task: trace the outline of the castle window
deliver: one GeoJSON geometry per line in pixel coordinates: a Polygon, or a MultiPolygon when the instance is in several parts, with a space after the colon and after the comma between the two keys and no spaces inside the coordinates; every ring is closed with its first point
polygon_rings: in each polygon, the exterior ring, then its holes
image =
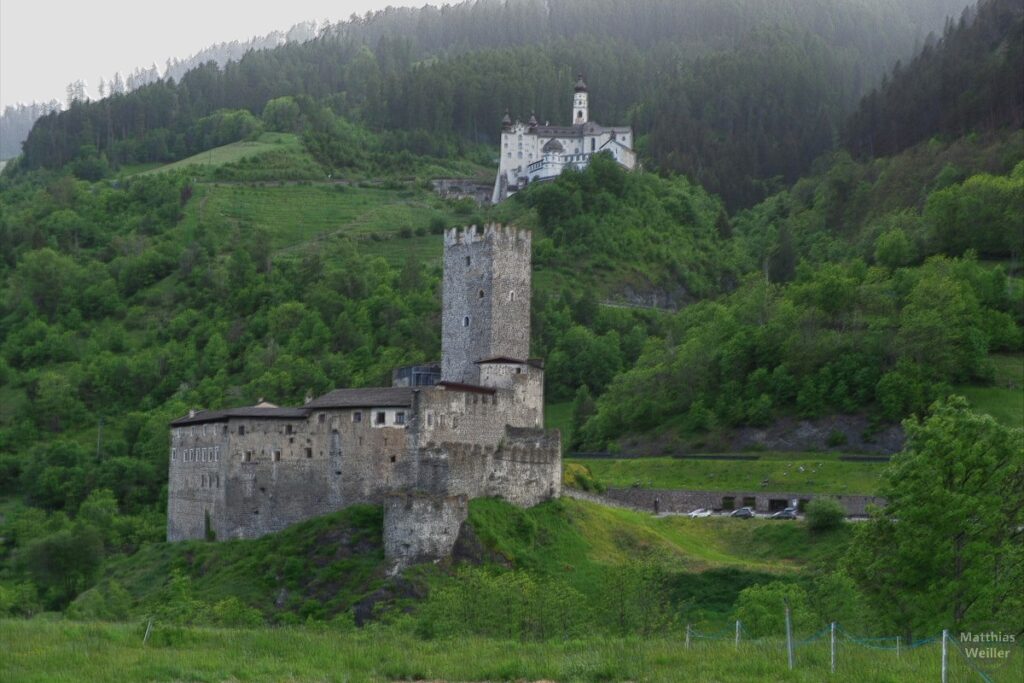
{"type": "Polygon", "coordinates": [[[354,411],[352,415],[352,421],[355,423],[360,423],[362,420],[362,411],[354,411]]]}
{"type": "Polygon", "coordinates": [[[428,411],[426,414],[427,426],[432,428],[433,424],[433,413],[428,411]]]}
{"type": "Polygon", "coordinates": [[[471,258],[470,256],[466,256],[465,259],[465,264],[466,266],[470,266],[471,262],[471,258]]]}
{"type": "Polygon", "coordinates": [[[280,462],[281,458],[281,451],[276,449],[273,453],[273,461],[276,462],[280,462]]]}
{"type": "Polygon", "coordinates": [[[509,294],[509,300],[510,302],[514,302],[515,300],[515,292],[513,291],[512,290],[509,294]]]}
{"type": "Polygon", "coordinates": [[[306,446],[305,451],[305,455],[307,459],[313,458],[312,457],[312,448],[306,446]]]}
{"type": "Polygon", "coordinates": [[[243,462],[249,463],[252,462],[252,458],[253,452],[251,451],[246,451],[243,456],[243,462]]]}
{"type": "Polygon", "coordinates": [[[226,436],[228,433],[228,426],[226,423],[223,427],[222,433],[226,436]]]}
{"type": "Polygon", "coordinates": [[[406,416],[404,411],[398,411],[395,415],[394,423],[398,425],[404,425],[406,421],[406,416]]]}
{"type": "Polygon", "coordinates": [[[522,370],[521,368],[517,367],[515,370],[515,374],[521,374],[522,370]]]}
{"type": "Polygon", "coordinates": [[[480,289],[478,292],[478,297],[479,299],[483,299],[485,295],[485,293],[483,289],[480,289]]]}
{"type": "Polygon", "coordinates": [[[214,462],[217,462],[219,459],[219,446],[215,447],[214,448],[214,462]]]}
{"type": "Polygon", "coordinates": [[[391,463],[395,463],[396,461],[396,456],[392,455],[391,457],[390,455],[390,461],[391,463]]]}
{"type": "Polygon", "coordinates": [[[319,413],[317,417],[318,419],[318,424],[322,424],[321,425],[325,423],[325,413],[319,413]]]}
{"type": "Polygon", "coordinates": [[[378,411],[375,415],[374,423],[377,425],[384,425],[386,421],[386,413],[383,411],[378,411]]]}
{"type": "Polygon", "coordinates": [[[457,416],[453,415],[452,417],[451,415],[451,427],[454,429],[458,427],[458,423],[457,416]]]}
{"type": "Polygon", "coordinates": [[[206,476],[204,473],[201,477],[201,487],[205,488],[207,485],[206,480],[206,476]]]}
{"type": "Polygon", "coordinates": [[[173,461],[175,458],[176,449],[172,448],[171,451],[171,460],[173,461]]]}
{"type": "Polygon", "coordinates": [[[289,424],[285,426],[285,434],[289,435],[293,433],[293,428],[291,424],[289,424]]]}
{"type": "Polygon", "coordinates": [[[243,425],[239,425],[238,428],[238,434],[240,435],[244,435],[245,433],[245,426],[243,425]]]}
{"type": "Polygon", "coordinates": [[[219,488],[220,488],[220,477],[218,473],[216,476],[216,487],[219,488]]]}
{"type": "Polygon", "coordinates": [[[469,327],[470,321],[469,315],[463,318],[463,326],[465,327],[469,327]]]}
{"type": "Polygon", "coordinates": [[[596,138],[591,138],[591,152],[595,151],[596,145],[596,138]]]}

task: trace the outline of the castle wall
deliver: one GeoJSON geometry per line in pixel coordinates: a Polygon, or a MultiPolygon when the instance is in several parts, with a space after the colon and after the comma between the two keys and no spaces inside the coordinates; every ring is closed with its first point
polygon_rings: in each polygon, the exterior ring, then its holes
{"type": "Polygon", "coordinates": [[[384,504],[384,542],[386,558],[395,562],[407,563],[449,556],[468,513],[467,498],[460,496],[427,496],[414,493],[389,495],[384,504]]]}
{"type": "Polygon", "coordinates": [[[216,521],[223,513],[226,480],[223,476],[224,457],[228,451],[228,437],[223,429],[224,425],[215,423],[176,428],[171,432],[171,450],[169,459],[167,540],[201,539],[206,536],[208,518],[211,532],[218,532],[216,521]]]}
{"type": "Polygon", "coordinates": [[[407,424],[395,424],[397,413],[409,411],[393,408],[368,408],[355,410],[322,410],[311,413],[307,420],[232,420],[232,448],[228,464],[223,535],[229,538],[251,538],[282,529],[296,522],[333,511],[355,503],[382,501],[384,493],[396,486],[394,471],[400,460],[407,459],[409,450],[407,424]],[[384,414],[386,421],[383,425],[374,423],[377,412],[384,414]],[[360,421],[354,421],[354,413],[360,413],[360,421]],[[244,427],[243,434],[238,434],[238,427],[244,427]]]}

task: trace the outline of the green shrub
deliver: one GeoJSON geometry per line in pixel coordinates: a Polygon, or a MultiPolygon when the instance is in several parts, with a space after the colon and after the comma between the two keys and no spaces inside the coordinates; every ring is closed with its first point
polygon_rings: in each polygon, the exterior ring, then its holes
{"type": "Polygon", "coordinates": [[[826,445],[831,448],[841,446],[847,444],[847,438],[846,434],[838,430],[832,430],[827,438],[826,445]]]}
{"type": "Polygon", "coordinates": [[[845,521],[845,510],[838,501],[828,498],[817,498],[808,503],[805,509],[808,528],[814,531],[824,531],[839,528],[845,521]]]}

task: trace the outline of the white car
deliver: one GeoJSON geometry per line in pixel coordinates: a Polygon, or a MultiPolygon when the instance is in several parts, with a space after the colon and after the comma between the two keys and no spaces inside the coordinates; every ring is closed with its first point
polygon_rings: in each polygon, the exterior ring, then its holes
{"type": "Polygon", "coordinates": [[[699,508],[694,510],[689,513],[689,517],[694,518],[701,518],[708,517],[712,515],[712,510],[703,508],[699,508]]]}

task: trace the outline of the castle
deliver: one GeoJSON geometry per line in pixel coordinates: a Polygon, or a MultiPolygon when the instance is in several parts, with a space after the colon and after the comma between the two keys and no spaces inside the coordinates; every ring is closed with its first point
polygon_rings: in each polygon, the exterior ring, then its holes
{"type": "Polygon", "coordinates": [[[606,127],[589,119],[588,87],[580,74],[575,85],[572,106],[572,124],[567,126],[540,125],[533,114],[527,123],[512,120],[507,111],[502,121],[499,168],[492,194],[492,204],[502,201],[530,183],[554,179],[566,168],[581,170],[586,167],[595,153],[608,152],[621,165],[630,171],[637,167],[637,156],[632,147],[633,133],[630,127],[606,127]]]}
{"type": "Polygon", "coordinates": [[[441,364],[396,369],[392,387],[337,389],[297,407],[280,407],[267,403],[223,410],[192,411],[171,423],[167,540],[253,538],[282,529],[294,523],[357,503],[383,504],[385,556],[398,564],[447,556],[456,541],[471,498],[497,496],[524,508],[561,495],[561,444],[558,430],[544,430],[543,363],[530,357],[531,235],[526,231],[490,225],[445,232],[441,364]]]}

